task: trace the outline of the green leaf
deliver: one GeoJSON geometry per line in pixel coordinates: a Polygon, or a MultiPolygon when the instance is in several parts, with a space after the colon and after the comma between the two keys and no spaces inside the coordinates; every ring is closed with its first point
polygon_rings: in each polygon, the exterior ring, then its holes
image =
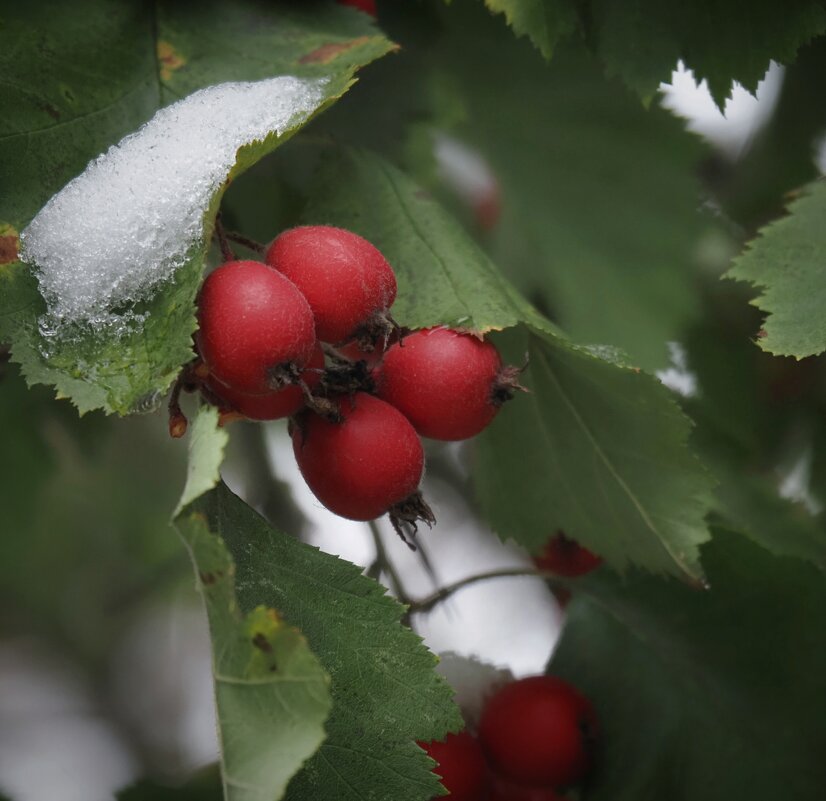
{"type": "Polygon", "coordinates": [[[0,423],[4,430],[0,475],[0,508],[4,509],[0,543],[0,585],[8,615],[3,618],[13,631],[37,636],[96,672],[110,662],[115,644],[122,641],[125,627],[142,603],[157,602],[179,584],[188,574],[187,559],[169,523],[169,513],[176,501],[185,464],[183,444],[170,439],[161,416],[142,416],[116,423],[96,413],[80,419],[68,403],[55,402],[44,388],[26,391],[24,381],[9,376],[0,381],[0,423]]]}
{"type": "Polygon", "coordinates": [[[23,530],[40,495],[56,471],[57,467],[54,451],[49,446],[43,419],[55,425],[56,421],[50,419],[55,411],[52,401],[41,392],[29,392],[14,368],[0,364],[0,428],[3,432],[3,463],[5,468],[0,486],[0,503],[3,509],[4,526],[13,532],[23,530]]]}
{"type": "Polygon", "coordinates": [[[158,15],[158,51],[161,87],[166,103],[185,96],[200,88],[220,82],[258,80],[277,74],[288,74],[309,78],[349,74],[395,48],[364,14],[356,14],[336,4],[298,4],[274,3],[267,0],[206,0],[193,7],[171,0],[160,3],[158,15]]]}
{"type": "Polygon", "coordinates": [[[748,537],[775,555],[796,557],[807,560],[826,573],[826,533],[822,519],[816,520],[802,504],[785,499],[779,495],[776,476],[754,475],[735,468],[723,458],[713,459],[705,449],[702,453],[705,462],[719,483],[715,491],[719,513],[732,525],[736,526],[748,537]]]}
{"type": "Polygon", "coordinates": [[[818,408],[808,409],[814,382],[820,380],[813,359],[803,363],[771,356],[752,346],[747,337],[757,315],[743,303],[742,292],[736,291],[722,305],[719,295],[707,309],[705,322],[692,331],[686,342],[688,366],[697,378],[698,393],[681,401],[697,427],[691,443],[717,482],[714,492],[716,518],[739,531],[773,554],[807,559],[826,572],[826,517],[811,514],[803,504],[780,496],[783,466],[800,465],[810,448],[814,454],[821,452],[812,438],[812,423],[822,416],[818,408]]]}
{"type": "Polygon", "coordinates": [[[243,611],[253,610],[262,604],[279,611],[291,625],[298,626],[332,679],[333,708],[326,725],[327,737],[320,749],[289,786],[287,799],[340,799],[344,801],[426,801],[439,793],[438,779],[430,770],[432,763],[414,741],[442,738],[448,730],[456,731],[462,726],[449,689],[433,670],[437,659],[422,646],[420,638],[398,623],[402,609],[379,584],[361,575],[359,568],[271,529],[259,516],[221,485],[197,501],[187,514],[191,521],[209,520],[209,529],[220,534],[235,563],[238,601],[243,611]]]}
{"type": "Polygon", "coordinates": [[[693,70],[698,81],[705,79],[718,106],[722,109],[735,80],[753,92],[772,60],[787,64],[793,60],[800,46],[826,30],[826,11],[818,0],[795,0],[785,3],[760,0],[720,3],[715,0],[695,0],[691,3],[663,2],[656,0],[633,0],[621,3],[603,0],[574,3],[569,0],[486,0],[486,5],[494,11],[503,11],[517,34],[529,36],[534,45],[547,57],[559,38],[575,32],[585,36],[594,51],[604,62],[609,73],[617,75],[646,101],[652,99],[662,81],[667,81],[680,58],[693,70]]]}
{"type": "Polygon", "coordinates": [[[789,355],[801,358],[823,352],[826,348],[826,321],[822,313],[826,297],[826,275],[823,270],[823,260],[826,253],[826,232],[822,223],[826,208],[826,182],[818,181],[806,187],[788,207],[788,215],[764,227],[727,273],[727,277],[750,282],[762,291],[753,303],[768,315],[758,339],[759,345],[765,350],[776,355],[789,355]]]}
{"type": "Polygon", "coordinates": [[[592,2],[594,25],[595,47],[610,72],[617,74],[644,98],[653,97],[661,81],[668,81],[678,59],[682,59],[693,71],[698,82],[705,79],[718,106],[722,109],[735,80],[753,93],[772,60],[787,64],[794,59],[800,46],[826,30],[826,11],[817,0],[797,0],[785,3],[762,0],[721,3],[711,0],[697,0],[691,3],[663,3],[656,0],[639,0],[618,4],[603,0],[592,2]]]}
{"type": "MultiPolygon", "coordinates": [[[[242,612],[236,595],[235,566],[220,535],[221,526],[196,509],[190,507],[177,518],[176,525],[188,547],[208,612],[213,654],[213,668],[221,749],[221,771],[226,801],[271,801],[282,798],[291,778],[324,740],[324,724],[332,704],[329,688],[329,677],[299,631],[284,622],[276,608],[259,605],[242,612]]],[[[246,536],[246,528],[238,533],[246,536]]]]}
{"type": "Polygon", "coordinates": [[[482,333],[515,325],[529,319],[539,326],[550,325],[527,303],[435,199],[403,173],[375,154],[366,151],[342,148],[327,155],[318,171],[304,219],[309,223],[330,222],[364,235],[385,254],[397,275],[398,291],[392,314],[401,325],[416,328],[445,324],[482,333]]]}
{"type": "Polygon", "coordinates": [[[511,537],[534,552],[540,551],[554,531],[561,529],[599,555],[620,571],[635,563],[649,570],[697,579],[703,576],[697,547],[709,537],[703,518],[710,505],[712,480],[686,446],[691,425],[663,386],[652,377],[602,359],[537,332],[503,337],[504,353],[511,360],[528,350],[531,364],[522,379],[532,394],[516,398],[480,437],[474,473],[477,495],[488,518],[502,539],[511,537]]]}
{"type": "Polygon", "coordinates": [[[221,801],[223,797],[219,772],[214,765],[201,770],[193,777],[187,780],[185,784],[177,786],[170,786],[146,779],[139,781],[120,791],[117,795],[117,801],[221,801]]]}
{"type": "Polygon", "coordinates": [[[3,11],[3,23],[0,29],[0,72],[5,77],[0,87],[0,105],[4,110],[0,124],[0,183],[4,188],[0,201],[0,224],[10,224],[19,232],[45,202],[94,157],[150,117],[158,107],[159,99],[150,5],[136,1],[113,3],[102,0],[80,0],[71,4],[48,2],[7,5],[3,11]]]}
{"type": "MultiPolygon", "coordinates": [[[[89,160],[143,121],[167,98],[228,79],[256,79],[285,73],[328,80],[314,110],[293,119],[283,130],[242,148],[227,180],[235,177],[295,133],[311,117],[341,96],[351,84],[354,70],[391,50],[393,45],[375,31],[366,15],[354,15],[332,5],[303,12],[250,1],[201,5],[162,4],[154,24],[143,4],[121,7],[112,15],[109,3],[85,0],[82,7],[55,13],[45,4],[12,13],[0,33],[0,51],[27,54],[14,65],[15,87],[4,118],[5,140],[0,156],[0,179],[9,188],[0,204],[0,336],[13,342],[13,359],[22,364],[28,382],[55,385],[59,396],[70,397],[81,413],[100,407],[122,415],[154,408],[184,362],[191,357],[191,335],[195,328],[194,304],[215,215],[225,186],[220,187],[204,210],[204,240],[189,252],[173,279],[127,309],[109,309],[119,315],[125,311],[146,316],[141,326],[129,325],[117,336],[108,331],[87,332],[43,340],[38,324],[46,310],[33,270],[17,261],[17,236],[36,210],[89,160]],[[233,32],[232,51],[202,35],[208,27],[213,37],[233,32]],[[118,60],[106,82],[98,80],[101,67],[118,60]],[[38,46],[50,52],[49,59],[40,59],[38,46]]],[[[170,135],[185,136],[171,126],[170,135]]]]}
{"type": "Polygon", "coordinates": [[[638,366],[651,370],[668,366],[667,342],[680,339],[684,328],[696,315],[699,305],[694,253],[706,223],[700,213],[697,169],[704,149],[673,115],[658,106],[646,110],[619,81],[606,79],[598,62],[580,47],[560,46],[549,66],[527,43],[502,37],[502,21],[488,18],[483,10],[462,4],[443,13],[450,35],[428,60],[436,81],[451,81],[466,114],[450,132],[477,149],[488,162],[499,185],[501,218],[485,239],[492,255],[522,291],[578,341],[608,343],[624,349],[638,366]]]}
{"type": "Polygon", "coordinates": [[[576,7],[570,0],[485,0],[485,4],[492,12],[503,13],[508,23],[517,35],[529,37],[545,58],[550,58],[558,41],[576,31],[579,23],[576,7]]]}
{"type": "Polygon", "coordinates": [[[729,801],[733,799],[809,801],[820,797],[826,778],[826,767],[822,758],[823,724],[826,710],[826,585],[816,569],[799,560],[775,557],[739,535],[716,529],[713,541],[702,549],[711,589],[700,593],[671,581],[635,576],[623,582],[605,574],[582,580],[550,670],[572,681],[593,701],[602,724],[600,758],[585,796],[590,801],[637,801],[646,797],[687,801],[729,801]]]}
{"type": "Polygon", "coordinates": [[[697,546],[709,537],[703,519],[711,503],[711,481],[686,446],[690,425],[666,391],[655,379],[619,363],[611,348],[585,349],[572,347],[514,290],[481,250],[425,191],[373,154],[341,149],[323,161],[305,220],[346,226],[377,244],[393,266],[399,282],[399,297],[392,310],[401,324],[416,327],[445,324],[489,331],[528,322],[533,332],[512,335],[506,357],[519,364],[530,349],[531,363],[524,376],[533,394],[517,397],[479,440],[480,457],[475,475],[484,510],[502,539],[511,537],[536,552],[558,526],[621,569],[633,562],[654,571],[700,578],[697,546]]]}
{"type": "Polygon", "coordinates": [[[186,483],[173,516],[177,517],[180,512],[199,497],[213,488],[220,480],[220,468],[229,437],[225,429],[219,427],[219,412],[216,407],[203,405],[199,409],[189,431],[189,454],[186,483]]]}

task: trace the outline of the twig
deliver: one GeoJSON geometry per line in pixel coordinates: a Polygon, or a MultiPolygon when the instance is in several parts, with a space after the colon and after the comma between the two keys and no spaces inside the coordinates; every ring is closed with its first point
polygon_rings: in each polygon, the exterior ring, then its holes
{"type": "Polygon", "coordinates": [[[368,522],[375,546],[376,550],[376,559],[374,565],[377,565],[381,571],[387,573],[391,584],[391,588],[399,601],[406,605],[410,605],[410,600],[405,590],[399,574],[389,557],[384,545],[381,533],[375,520],[372,520],[368,522]]]}
{"type": "Polygon", "coordinates": [[[266,251],[266,246],[259,242],[234,231],[224,231],[225,238],[240,245],[262,256],[266,251]]]}
{"type": "Polygon", "coordinates": [[[230,245],[219,213],[216,217],[214,231],[218,241],[222,257],[224,261],[234,261],[236,257],[230,245]]]}
{"type": "Polygon", "coordinates": [[[527,567],[521,568],[509,568],[492,571],[467,577],[445,586],[432,594],[422,599],[409,602],[409,615],[429,612],[437,605],[450,597],[462,589],[473,584],[491,579],[510,577],[537,577],[552,580],[559,579],[556,575],[527,567]]]}

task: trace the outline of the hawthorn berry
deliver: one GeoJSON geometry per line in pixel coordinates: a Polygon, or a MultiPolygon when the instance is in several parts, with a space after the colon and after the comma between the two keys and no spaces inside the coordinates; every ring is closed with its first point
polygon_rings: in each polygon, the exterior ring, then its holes
{"type": "Polygon", "coordinates": [[[272,242],[266,253],[266,262],[293,282],[304,295],[315,316],[317,336],[322,341],[337,345],[358,336],[366,345],[388,335],[392,327],[387,311],[395,300],[397,288],[395,276],[392,269],[378,249],[358,235],[346,230],[329,226],[302,226],[285,231],[272,242]]]}
{"type": "Polygon", "coordinates": [[[486,703],[480,719],[479,738],[486,754],[496,772],[518,783],[529,785],[547,785],[559,788],[577,783],[584,777],[591,763],[593,742],[597,726],[596,715],[589,701],[576,689],[559,678],[548,676],[535,676],[516,681],[499,689],[486,703]]]}
{"type": "Polygon", "coordinates": [[[196,334],[197,348],[211,374],[222,383],[239,392],[250,394],[266,394],[294,382],[300,369],[312,358],[316,345],[315,326],[312,311],[301,293],[286,277],[261,262],[251,261],[230,261],[215,269],[205,280],[198,297],[198,315],[199,329],[196,334]]]}
{"type": "Polygon", "coordinates": [[[422,742],[418,743],[438,765],[432,771],[439,776],[452,801],[483,801],[487,796],[489,780],[488,767],[481,746],[475,737],[465,730],[457,734],[448,734],[443,741],[422,742]]]}
{"type": "Polygon", "coordinates": [[[574,540],[567,537],[561,530],[547,542],[542,552],[534,558],[534,562],[539,569],[557,574],[561,576],[572,578],[581,576],[590,572],[599,566],[602,562],[601,558],[579,544],[574,540]]]}
{"type": "Polygon", "coordinates": [[[404,413],[422,436],[449,441],[466,439],[482,431],[492,420],[505,400],[509,399],[515,389],[521,389],[517,382],[518,369],[503,366],[498,350],[492,343],[472,335],[441,327],[414,332],[389,348],[375,376],[378,395],[404,413]]]}
{"type": "Polygon", "coordinates": [[[424,452],[417,434],[407,419],[397,410],[383,401],[365,393],[358,392],[350,396],[344,396],[334,399],[341,421],[334,422],[309,411],[295,420],[292,432],[294,454],[303,477],[319,501],[336,514],[354,520],[371,520],[391,511],[391,519],[414,520],[417,516],[432,522],[432,515],[417,490],[424,469],[424,452]]]}
{"type": "MultiPolygon", "coordinates": [[[[291,416],[296,413],[305,405],[306,399],[304,388],[297,383],[281,389],[263,394],[249,394],[240,392],[224,384],[211,375],[205,382],[208,389],[223,410],[254,420],[273,420],[291,416]]],[[[299,377],[308,390],[312,390],[320,381],[324,367],[324,352],[318,344],[307,366],[301,370],[299,377]]]]}

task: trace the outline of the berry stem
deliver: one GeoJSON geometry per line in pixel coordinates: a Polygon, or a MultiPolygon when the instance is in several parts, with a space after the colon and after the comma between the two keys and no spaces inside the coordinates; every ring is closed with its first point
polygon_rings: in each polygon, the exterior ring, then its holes
{"type": "Polygon", "coordinates": [[[406,605],[410,605],[411,601],[405,589],[400,576],[388,554],[384,544],[381,532],[376,521],[371,519],[368,523],[376,550],[376,556],[374,564],[379,572],[385,572],[389,578],[390,588],[400,602],[406,605]]]}
{"type": "Polygon", "coordinates": [[[223,225],[220,212],[216,217],[214,230],[218,242],[222,257],[225,262],[235,261],[236,257],[229,243],[227,235],[223,225]]]}
{"type": "Polygon", "coordinates": [[[564,583],[558,581],[558,575],[526,567],[524,568],[509,568],[481,573],[456,581],[441,588],[432,594],[424,598],[410,602],[408,613],[413,614],[428,613],[439,604],[466,587],[476,583],[492,579],[510,577],[538,577],[546,579],[554,586],[565,587],[564,583]]]}
{"type": "Polygon", "coordinates": [[[266,251],[266,246],[259,242],[234,231],[226,231],[224,232],[226,239],[236,243],[262,256],[266,251]]]}

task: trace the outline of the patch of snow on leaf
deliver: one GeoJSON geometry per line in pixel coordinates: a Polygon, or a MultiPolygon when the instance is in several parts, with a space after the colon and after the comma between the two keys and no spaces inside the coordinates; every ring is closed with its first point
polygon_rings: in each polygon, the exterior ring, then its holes
{"type": "Polygon", "coordinates": [[[85,323],[94,328],[110,327],[136,317],[123,309],[146,298],[188,261],[204,237],[204,217],[212,199],[234,167],[238,149],[304,122],[322,102],[325,80],[304,80],[291,76],[281,76],[261,81],[226,83],[205,88],[157,112],[150,121],[93,161],[47,203],[21,235],[22,259],[34,267],[49,314],[40,322],[43,335],[58,334],[67,324],[85,323]]]}

